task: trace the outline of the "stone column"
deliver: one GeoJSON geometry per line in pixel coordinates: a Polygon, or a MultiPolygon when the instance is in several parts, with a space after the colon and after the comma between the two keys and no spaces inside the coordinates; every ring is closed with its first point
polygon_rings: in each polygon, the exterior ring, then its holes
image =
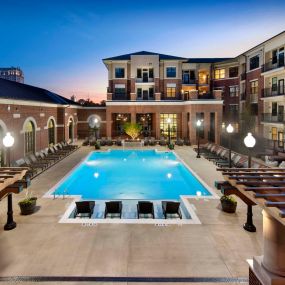
{"type": "Polygon", "coordinates": [[[190,130],[189,128],[190,140],[191,144],[192,144],[196,145],[197,143],[196,130],[196,112],[192,111],[190,114],[190,119],[189,126],[190,130]]]}
{"type": "Polygon", "coordinates": [[[187,114],[186,112],[182,112],[181,115],[181,134],[180,134],[182,139],[186,137],[187,137],[187,131],[188,127],[187,120],[187,114]]]}
{"type": "Polygon", "coordinates": [[[131,114],[131,123],[136,123],[136,113],[132,111],[131,114]]]}
{"type": "Polygon", "coordinates": [[[112,135],[112,113],[109,111],[107,111],[106,116],[106,135],[107,137],[111,137],[112,135]]]}
{"type": "Polygon", "coordinates": [[[282,224],[264,210],[263,211],[263,226],[264,248],[264,254],[262,263],[265,268],[269,271],[275,274],[285,277],[285,225],[282,224]]]}
{"type": "Polygon", "coordinates": [[[160,137],[160,113],[155,113],[155,135],[156,139],[159,139],[160,137]]]}
{"type": "Polygon", "coordinates": [[[210,112],[206,111],[208,112],[204,112],[204,138],[207,142],[208,141],[208,137],[210,129],[210,112]]]}

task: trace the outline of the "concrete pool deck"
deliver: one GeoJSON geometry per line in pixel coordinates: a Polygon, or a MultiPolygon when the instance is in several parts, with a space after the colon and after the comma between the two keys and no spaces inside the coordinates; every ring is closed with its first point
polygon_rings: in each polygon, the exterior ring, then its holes
{"type": "MultiPolygon", "coordinates": [[[[261,211],[258,207],[254,207],[254,222],[257,228],[257,233],[249,233],[243,230],[242,226],[246,219],[246,206],[239,200],[236,214],[227,214],[220,211],[218,200],[208,199],[190,199],[192,204],[202,224],[192,225],[171,225],[167,226],[120,224],[101,224],[89,226],[78,224],[63,224],[57,223],[71,203],[72,199],[51,199],[41,198],[44,194],[89,153],[94,148],[88,147],[81,147],[80,149],[33,180],[30,189],[38,198],[39,211],[29,216],[20,216],[17,202],[26,194],[13,195],[14,201],[14,218],[17,223],[17,228],[9,232],[3,231],[3,226],[6,221],[6,199],[0,202],[0,276],[88,276],[135,277],[139,276],[154,277],[248,277],[248,265],[246,260],[262,253],[262,220],[261,211]]],[[[212,187],[215,180],[221,180],[221,174],[216,172],[214,164],[202,158],[197,160],[191,147],[176,147],[176,152],[206,183],[212,187]]],[[[62,284],[84,284],[84,282],[66,282],[62,284]]]]}

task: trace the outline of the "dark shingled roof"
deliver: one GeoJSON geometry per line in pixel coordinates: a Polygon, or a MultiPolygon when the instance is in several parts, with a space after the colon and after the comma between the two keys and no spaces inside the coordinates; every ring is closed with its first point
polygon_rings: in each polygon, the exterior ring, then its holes
{"type": "Polygon", "coordinates": [[[138,51],[140,52],[131,53],[117,56],[103,59],[103,61],[106,60],[129,60],[131,59],[131,55],[159,55],[159,59],[162,60],[186,60],[186,58],[169,55],[161,54],[152,52],[144,51],[138,51]]]}
{"type": "Polygon", "coordinates": [[[187,62],[190,63],[213,63],[220,62],[233,59],[234,58],[189,58],[187,62]]]}
{"type": "Polygon", "coordinates": [[[25,84],[7,80],[0,78],[0,98],[3,99],[19,100],[34,101],[38,102],[55,104],[68,105],[78,105],[78,103],[57,94],[41,88],[25,84]]]}

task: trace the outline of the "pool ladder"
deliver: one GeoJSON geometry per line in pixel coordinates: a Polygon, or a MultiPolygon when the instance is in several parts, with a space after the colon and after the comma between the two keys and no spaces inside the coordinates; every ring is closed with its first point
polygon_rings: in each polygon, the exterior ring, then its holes
{"type": "MultiPolygon", "coordinates": [[[[65,199],[65,196],[68,195],[68,192],[66,188],[63,192],[62,197],[62,199],[65,199]]],[[[53,198],[55,201],[56,197],[56,192],[54,192],[53,194],[53,198]]]]}

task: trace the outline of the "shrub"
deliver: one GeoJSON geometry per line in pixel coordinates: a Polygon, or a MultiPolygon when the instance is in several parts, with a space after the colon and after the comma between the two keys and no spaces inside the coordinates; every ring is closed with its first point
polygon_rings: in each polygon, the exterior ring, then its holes
{"type": "Polygon", "coordinates": [[[96,148],[97,150],[101,148],[100,142],[96,141],[94,145],[95,146],[95,150],[96,148]]]}
{"type": "Polygon", "coordinates": [[[172,150],[174,149],[174,143],[169,143],[168,146],[169,149],[172,150]]]}
{"type": "Polygon", "coordinates": [[[233,196],[225,195],[223,195],[220,199],[221,202],[227,202],[232,204],[235,205],[237,204],[237,202],[233,196]]]}

